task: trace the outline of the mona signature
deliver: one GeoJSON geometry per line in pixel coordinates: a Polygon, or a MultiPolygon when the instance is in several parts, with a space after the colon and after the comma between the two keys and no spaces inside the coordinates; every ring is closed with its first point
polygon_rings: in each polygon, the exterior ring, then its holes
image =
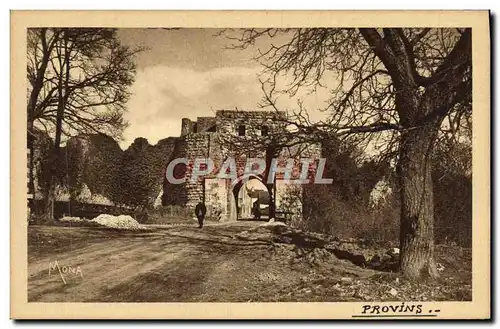
{"type": "Polygon", "coordinates": [[[53,262],[49,262],[49,277],[51,276],[52,272],[57,272],[61,278],[61,280],[65,283],[63,284],[67,284],[66,277],[67,276],[77,276],[79,275],[82,279],[83,277],[83,273],[79,265],[75,267],[70,265],[59,265],[58,261],[57,260],[53,262]]]}

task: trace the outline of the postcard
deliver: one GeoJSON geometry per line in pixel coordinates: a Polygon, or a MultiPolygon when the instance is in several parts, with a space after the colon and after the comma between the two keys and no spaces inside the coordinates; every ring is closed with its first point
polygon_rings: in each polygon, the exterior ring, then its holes
{"type": "Polygon", "coordinates": [[[483,11],[11,11],[11,319],[392,319],[397,320],[490,319],[490,49],[489,12],[483,11]]]}

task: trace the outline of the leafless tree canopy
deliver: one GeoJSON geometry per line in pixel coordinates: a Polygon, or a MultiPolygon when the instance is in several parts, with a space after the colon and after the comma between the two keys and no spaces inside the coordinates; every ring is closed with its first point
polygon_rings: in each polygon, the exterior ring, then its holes
{"type": "Polygon", "coordinates": [[[329,87],[331,96],[322,110],[329,114],[326,120],[312,122],[303,104],[299,100],[297,108],[287,122],[294,127],[299,135],[310,136],[313,131],[316,137],[323,135],[330,136],[334,134],[352,138],[354,133],[358,141],[372,141],[386,149],[390,155],[395,155],[399,133],[436,120],[442,121],[440,138],[458,138],[458,134],[470,137],[472,104],[472,76],[470,48],[471,29],[440,28],[362,29],[346,28],[316,28],[312,29],[246,29],[241,33],[225,32],[226,37],[233,41],[232,47],[236,49],[259,47],[257,59],[263,66],[262,85],[264,97],[261,107],[277,109],[277,98],[284,94],[294,96],[301,87],[314,91],[319,87],[329,87]],[[442,106],[426,114],[425,118],[413,120],[400,112],[408,110],[396,107],[398,94],[415,93],[422,103],[429,99],[443,99],[442,106]],[[260,39],[270,39],[269,45],[258,47],[260,39]],[[287,79],[287,85],[283,88],[278,87],[280,79],[287,79]]]}
{"type": "Polygon", "coordinates": [[[119,139],[126,124],[122,117],[130,94],[128,87],[134,82],[135,65],[132,59],[134,54],[140,50],[120,45],[114,29],[78,28],[69,29],[61,28],[37,28],[28,30],[27,76],[28,80],[28,121],[38,128],[50,133],[55,131],[57,119],[57,108],[60,102],[59,95],[63,93],[64,109],[62,130],[65,137],[80,133],[90,133],[103,132],[119,139]]]}

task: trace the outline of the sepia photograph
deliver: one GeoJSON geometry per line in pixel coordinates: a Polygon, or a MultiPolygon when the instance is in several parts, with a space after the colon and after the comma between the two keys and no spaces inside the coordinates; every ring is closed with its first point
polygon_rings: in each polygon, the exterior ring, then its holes
{"type": "MultiPolygon", "coordinates": [[[[257,19],[216,26],[165,23],[151,26],[160,17],[142,18],[143,26],[128,24],[104,25],[42,19],[41,24],[28,14],[15,34],[24,46],[16,53],[19,88],[13,86],[20,118],[11,123],[18,156],[16,184],[19,198],[11,242],[26,245],[12,252],[24,254],[15,270],[23,273],[16,299],[41,308],[82,305],[81,312],[97,303],[143,303],[167,303],[203,305],[279,305],[285,314],[287,305],[327,305],[332,311],[345,304],[344,314],[322,312],[321,318],[366,318],[423,319],[452,318],[459,312],[489,318],[489,67],[476,67],[478,61],[489,63],[488,12],[476,12],[445,25],[446,16],[420,13],[418,24],[393,25],[390,18],[403,13],[391,12],[372,26],[367,19],[339,26],[282,23],[283,27],[257,19]],[[440,302],[460,302],[464,305],[483,305],[474,313],[455,307],[440,307],[440,302]],[[478,75],[483,92],[476,98],[478,75]],[[477,201],[480,192],[487,200],[477,201]]],[[[281,317],[313,318],[299,312],[281,317]]],[[[256,311],[247,317],[268,317],[256,311]]],[[[125,308],[112,318],[127,316],[125,308]]],[[[227,13],[233,19],[244,13],[227,13]]],[[[40,310],[33,316],[45,317],[40,310]]]]}

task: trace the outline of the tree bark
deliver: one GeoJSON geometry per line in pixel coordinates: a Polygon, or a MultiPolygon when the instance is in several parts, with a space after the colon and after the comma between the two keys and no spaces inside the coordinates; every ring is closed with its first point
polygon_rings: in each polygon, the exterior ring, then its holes
{"type": "Polygon", "coordinates": [[[434,255],[434,212],[433,195],[430,154],[435,138],[436,128],[434,124],[421,128],[405,131],[402,135],[398,168],[400,184],[401,209],[400,252],[400,269],[403,275],[411,279],[424,278],[434,279],[438,277],[434,255]]]}

